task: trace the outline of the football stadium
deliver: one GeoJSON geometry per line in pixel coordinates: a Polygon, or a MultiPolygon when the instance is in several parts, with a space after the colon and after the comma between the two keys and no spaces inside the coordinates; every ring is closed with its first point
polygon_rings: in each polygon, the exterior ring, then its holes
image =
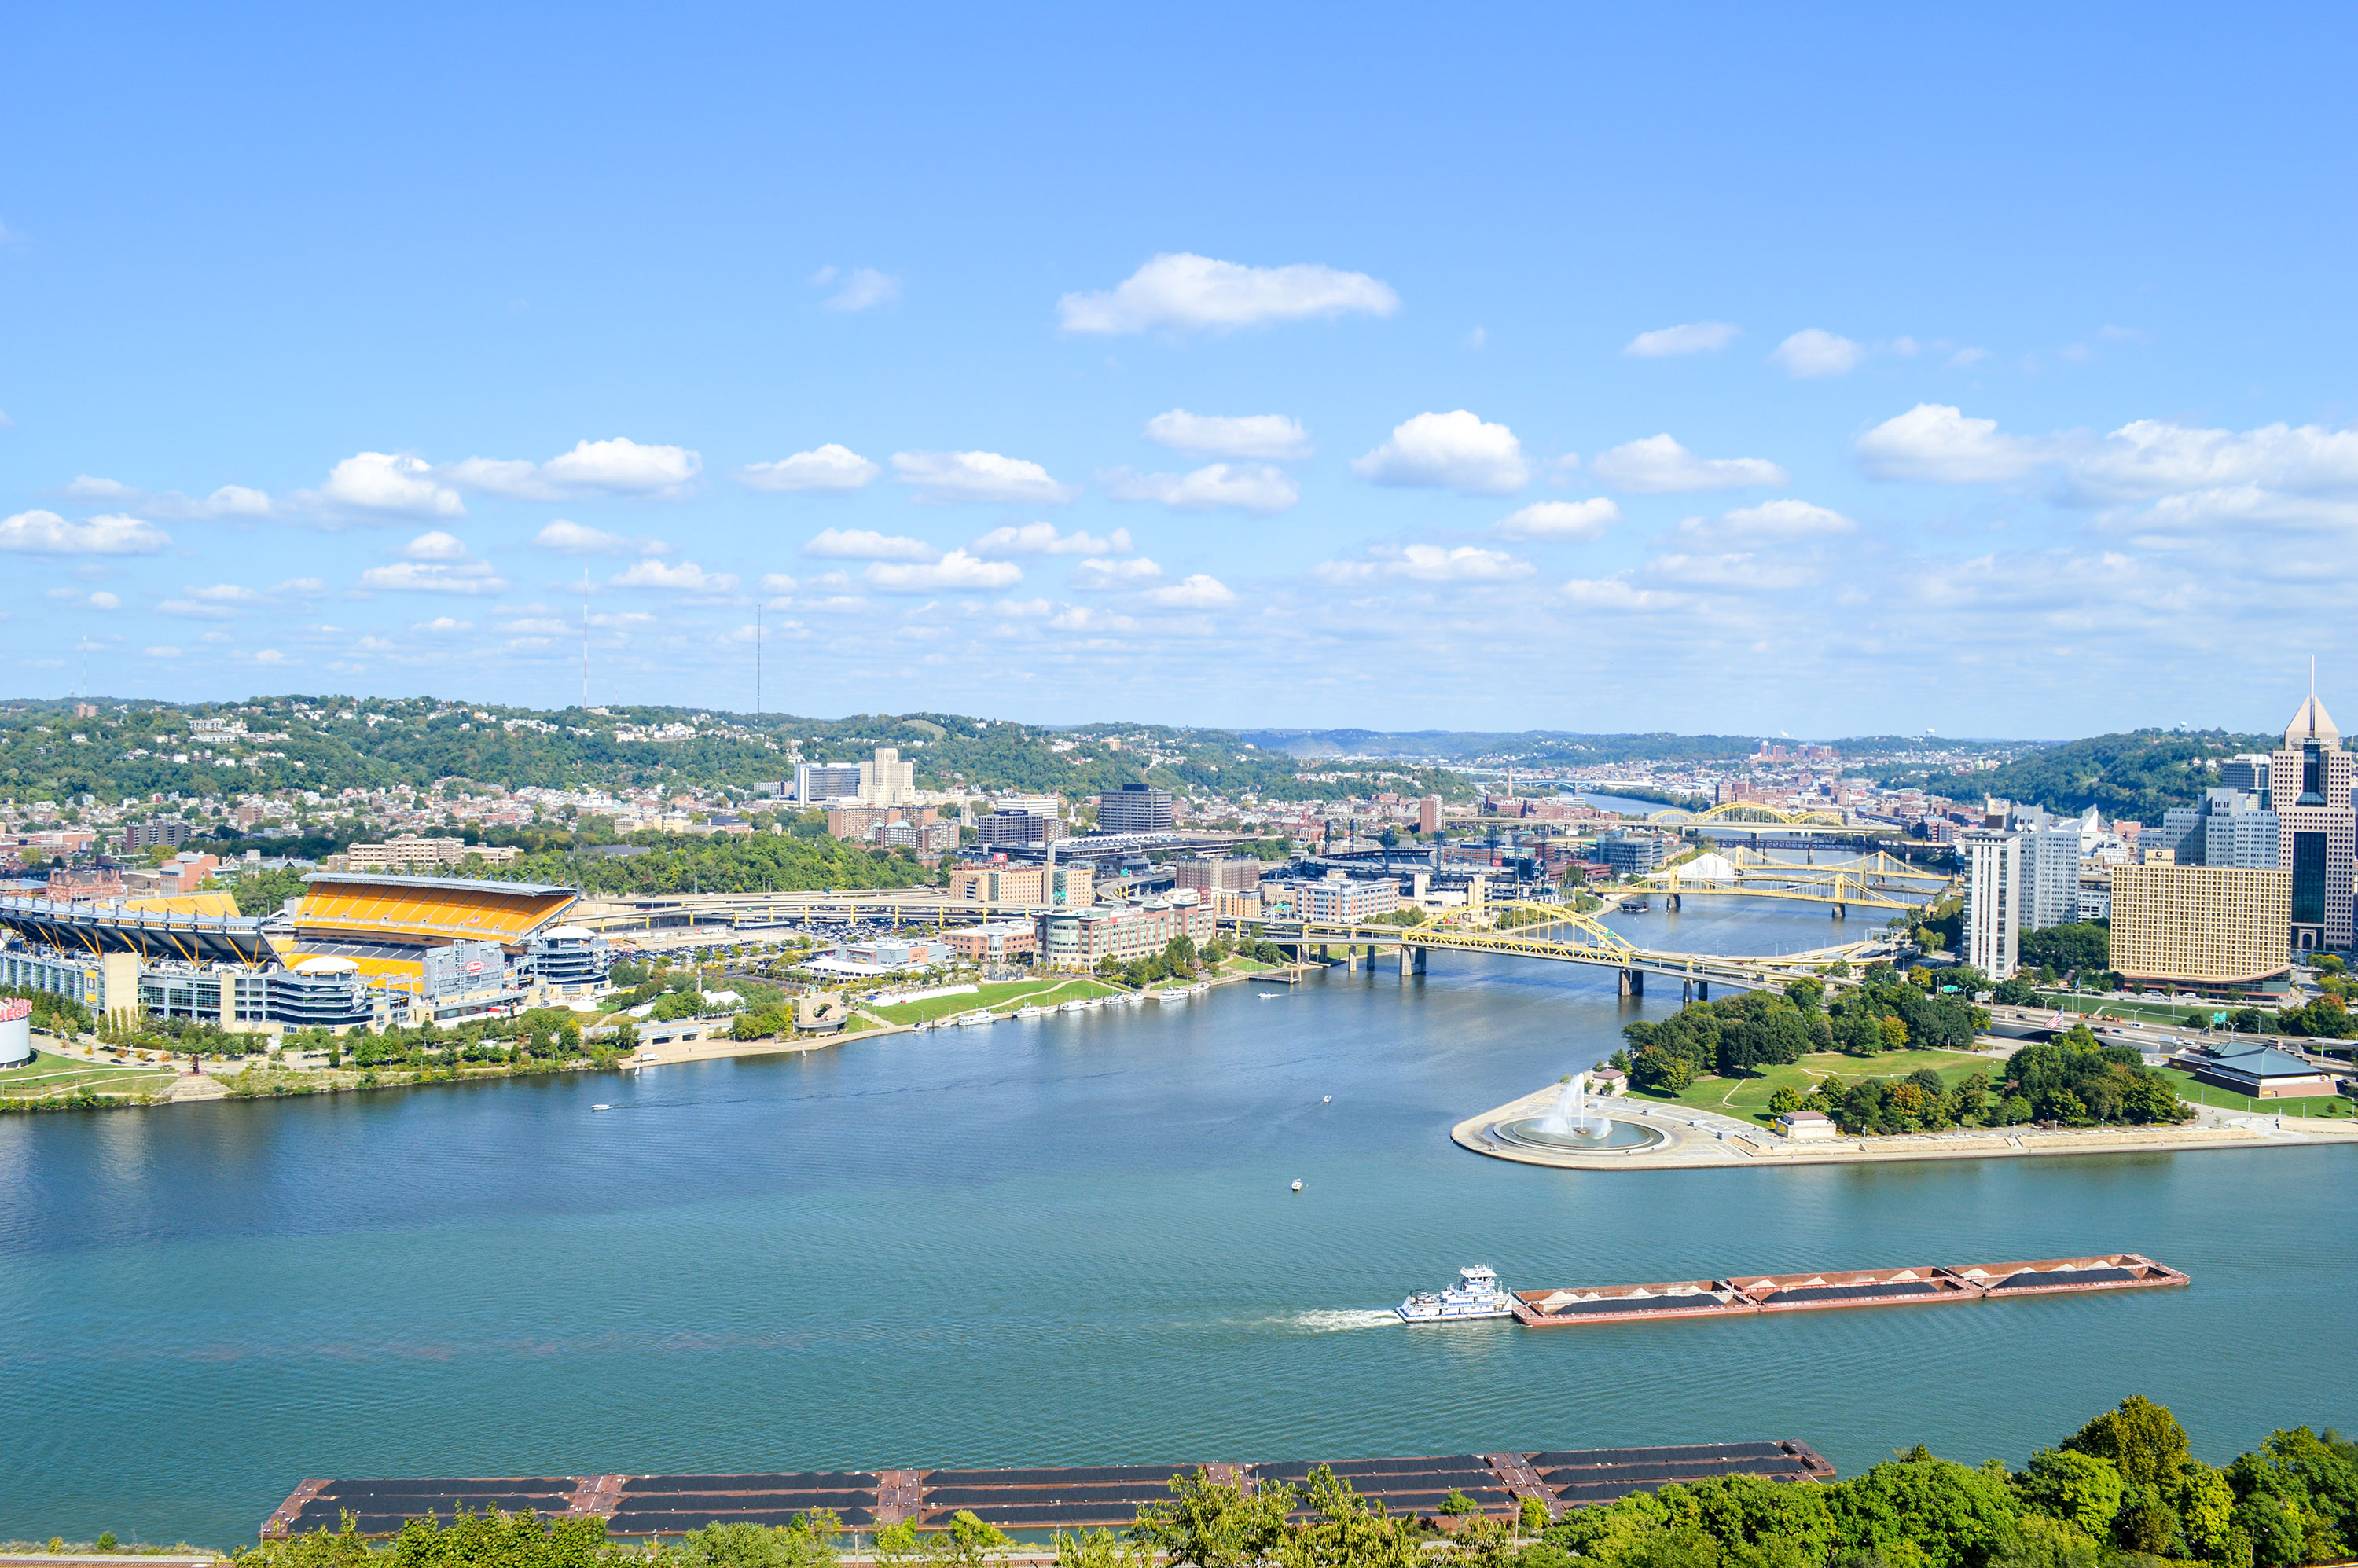
{"type": "Polygon", "coordinates": [[[353,873],[317,873],[306,879],[306,892],[269,915],[243,915],[225,892],[72,903],[9,895],[0,903],[0,985],[68,996],[100,1014],[190,1018],[244,1031],[452,1023],[592,996],[605,986],[610,956],[604,938],[564,919],[580,897],[574,889],[539,884],[353,873]]]}

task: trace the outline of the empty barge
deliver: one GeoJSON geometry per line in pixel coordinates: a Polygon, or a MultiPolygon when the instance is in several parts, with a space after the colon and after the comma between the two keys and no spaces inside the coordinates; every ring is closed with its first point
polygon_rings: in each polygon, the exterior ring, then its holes
{"type": "Polygon", "coordinates": [[[962,1509],[1001,1529],[1026,1530],[1130,1526],[1143,1503],[1167,1499],[1174,1475],[1200,1468],[1217,1481],[1252,1489],[1266,1483],[1300,1484],[1320,1463],[1394,1514],[1434,1516],[1452,1490],[1466,1493],[1486,1514],[1512,1516],[1527,1498],[1539,1499],[1551,1515],[1668,1485],[1725,1475],[1747,1475],[1791,1483],[1831,1481],[1834,1468],[1805,1443],[1774,1441],[1638,1448],[1523,1452],[1379,1459],[1011,1469],[914,1469],[724,1475],[623,1475],[482,1478],[306,1480],[262,1526],[265,1539],[339,1528],[347,1512],[363,1535],[393,1535],[410,1519],[450,1519],[461,1509],[605,1519],[612,1536],[641,1539],[676,1535],[719,1521],[782,1526],[812,1510],[829,1508],[852,1530],[905,1521],[921,1529],[944,1527],[962,1509]]]}
{"type": "Polygon", "coordinates": [[[2190,1277],[2176,1269],[2134,1253],[1956,1266],[1938,1266],[1765,1276],[1513,1292],[1512,1312],[1518,1322],[1532,1326],[1880,1305],[1976,1301],[1998,1297],[2186,1285],[2190,1277]]]}

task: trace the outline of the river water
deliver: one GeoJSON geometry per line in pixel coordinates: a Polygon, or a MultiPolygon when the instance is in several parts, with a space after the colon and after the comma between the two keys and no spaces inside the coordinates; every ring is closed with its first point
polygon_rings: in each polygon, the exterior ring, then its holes
{"type": "MultiPolygon", "coordinates": [[[[1628,1019],[1676,1008],[1675,995],[1624,1001],[1606,970],[1435,954],[1427,978],[1332,972],[1298,988],[1228,986],[1194,1002],[859,1042],[807,1055],[309,1099],[0,1119],[0,1536],[240,1542],[303,1476],[513,1475],[1327,1457],[1797,1436],[1851,1473],[1919,1440],[1963,1461],[2024,1457],[2132,1391],[2173,1405],[2213,1460],[2291,1423],[2358,1425],[2334,1362],[2358,1325],[2348,1282],[2358,1150],[2320,1150],[1633,1174],[1550,1171],[1467,1154],[1447,1141],[1452,1123],[1601,1059],[1628,1019]],[[1380,1309],[1483,1260],[1516,1289],[1849,1266],[2008,1260],[2116,1249],[2146,1251],[2192,1272],[2189,1291],[1537,1331],[1500,1323],[1408,1328],[1380,1309]]],[[[1646,945],[1732,953],[1812,947],[1842,927],[1799,913],[1701,909],[1610,918],[1646,945]]]]}

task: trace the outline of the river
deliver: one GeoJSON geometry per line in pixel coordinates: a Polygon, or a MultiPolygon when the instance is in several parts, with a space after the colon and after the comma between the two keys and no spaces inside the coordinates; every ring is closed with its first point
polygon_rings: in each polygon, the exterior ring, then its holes
{"type": "MultiPolygon", "coordinates": [[[[1675,1009],[1676,996],[1620,1000],[1610,971],[1435,953],[1426,978],[1333,971],[1301,987],[1228,986],[1191,1003],[892,1037],[803,1055],[287,1101],[0,1119],[0,1536],[240,1542],[303,1476],[505,1475],[1349,1456],[1797,1436],[1852,1473],[1920,1440],[1964,1462],[2026,1456],[2132,1391],[2170,1403],[2214,1461],[2293,1423],[2358,1425],[2331,1359],[2358,1326],[2347,1280],[2358,1150],[2309,1150],[1623,1174],[1549,1171],[1470,1155],[1448,1142],[1450,1124],[1608,1054],[1625,1021],[1675,1009]],[[1517,1288],[1850,1266],[2017,1259],[2115,1249],[2143,1250],[2192,1272],[2190,1290],[1539,1332],[1498,1323],[1409,1329],[1380,1312],[1481,1260],[1517,1288]]],[[[1608,915],[1641,944],[1720,951],[1798,950],[1844,929],[1823,916],[1696,903],[1682,914],[1608,915]]]]}

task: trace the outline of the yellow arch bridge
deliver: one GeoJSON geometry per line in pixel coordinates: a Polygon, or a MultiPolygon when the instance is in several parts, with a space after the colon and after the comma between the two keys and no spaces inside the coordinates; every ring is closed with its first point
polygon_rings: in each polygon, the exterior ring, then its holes
{"type": "MultiPolygon", "coordinates": [[[[1749,989],[1779,989],[1797,979],[1814,978],[1839,960],[1859,965],[1876,943],[1862,941],[1775,956],[1722,956],[1642,949],[1590,915],[1554,904],[1514,903],[1497,906],[1523,914],[1525,925],[1490,931],[1432,925],[1405,927],[1385,924],[1263,919],[1251,922],[1268,941],[1294,947],[1297,959],[1308,959],[1314,949],[1345,948],[1344,963],[1356,968],[1362,944],[1372,965],[1379,949],[1394,949],[1401,975],[1423,971],[1429,950],[1487,953],[1617,969],[1624,995],[1641,995],[1647,974],[1682,981],[1690,996],[1708,997],[1712,981],[1749,989]]],[[[1238,927],[1247,923],[1222,920],[1222,926],[1238,927]]]]}
{"type": "Polygon", "coordinates": [[[1773,860],[1759,852],[1739,849],[1727,855],[1710,853],[1648,873],[1647,881],[1676,909],[1686,895],[1736,896],[1827,905],[1833,918],[1843,918],[1851,907],[1917,912],[1937,899],[1955,880],[1948,873],[1924,871],[1881,851],[1839,862],[1801,864],[1773,860]]]}

